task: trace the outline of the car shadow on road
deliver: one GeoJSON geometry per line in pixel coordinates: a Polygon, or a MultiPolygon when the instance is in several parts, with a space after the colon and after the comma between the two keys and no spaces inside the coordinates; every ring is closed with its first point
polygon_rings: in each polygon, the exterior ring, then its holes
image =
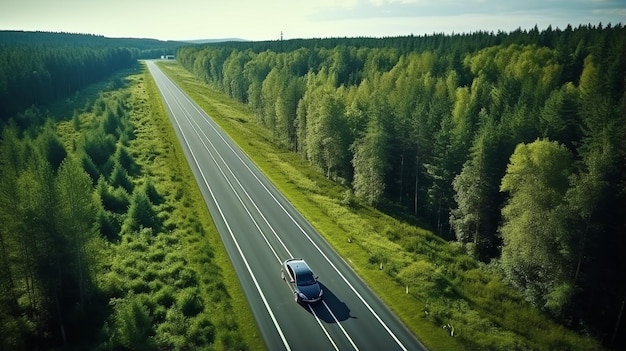
{"type": "Polygon", "coordinates": [[[319,319],[327,323],[337,323],[352,318],[357,318],[352,316],[351,315],[351,311],[347,305],[347,304],[342,301],[326,286],[319,281],[320,286],[323,290],[323,297],[322,301],[310,305],[310,309],[306,304],[301,304],[310,314],[313,310],[319,319]]]}

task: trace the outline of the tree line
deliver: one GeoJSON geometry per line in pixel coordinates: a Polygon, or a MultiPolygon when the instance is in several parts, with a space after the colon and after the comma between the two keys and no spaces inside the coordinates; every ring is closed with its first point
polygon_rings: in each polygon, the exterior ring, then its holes
{"type": "Polygon", "coordinates": [[[151,58],[158,58],[162,55],[174,52],[181,43],[160,41],[147,39],[115,39],[85,34],[9,31],[0,31],[0,126],[20,112],[33,105],[41,107],[63,98],[71,97],[82,89],[109,76],[120,69],[131,67],[138,59],[151,58]]]}
{"type": "Polygon", "coordinates": [[[626,97],[624,88],[626,73],[626,27],[599,24],[574,28],[485,33],[388,38],[341,38],[255,42],[233,42],[179,48],[177,58],[181,65],[211,86],[250,106],[261,124],[270,129],[276,143],[299,154],[329,178],[347,184],[359,199],[383,209],[400,206],[412,215],[426,221],[439,236],[462,243],[476,258],[499,267],[511,284],[519,288],[530,301],[570,326],[589,325],[595,334],[608,343],[619,336],[624,322],[619,320],[626,295],[624,244],[626,180],[626,97]]]}

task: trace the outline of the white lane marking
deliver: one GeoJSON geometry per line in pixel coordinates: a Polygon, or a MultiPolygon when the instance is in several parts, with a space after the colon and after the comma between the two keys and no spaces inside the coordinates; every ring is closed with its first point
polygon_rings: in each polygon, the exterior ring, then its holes
{"type": "Polygon", "coordinates": [[[330,308],[323,299],[322,301],[321,301],[335,321],[336,323],[340,328],[348,340],[354,348],[356,351],[360,350],[358,348],[352,339],[347,332],[343,327],[339,320],[336,317],[330,308]]]}
{"type": "MultiPolygon", "coordinates": [[[[231,174],[237,183],[269,227],[276,236],[291,257],[291,254],[275,231],[273,227],[266,218],[257,206],[255,201],[251,197],[247,191],[239,181],[232,170],[219,153],[210,138],[206,135],[202,129],[197,129],[192,125],[193,130],[198,136],[200,132],[215,151],[225,167],[231,174]]],[[[232,184],[227,178],[221,165],[217,164],[217,161],[203,140],[200,140],[211,157],[229,185],[245,209],[245,205],[240,197],[237,193],[232,184]]],[[[325,301],[321,301],[343,333],[356,351],[360,351],[355,344],[325,301]]],[[[339,349],[325,327],[323,325],[319,317],[315,312],[310,304],[307,305],[309,309],[315,317],[318,324],[333,346],[338,351],[339,349]]],[[[272,246],[268,241],[260,228],[246,207],[246,211],[265,240],[266,243],[270,248],[276,257],[277,256],[272,246]]],[[[295,291],[285,277],[284,281],[291,291],[295,294],[295,291]]],[[[188,117],[185,118],[199,128],[201,127],[196,121],[188,117]]],[[[180,104],[178,104],[181,109],[184,109],[188,116],[190,115],[186,108],[180,104]]]]}
{"type": "MultiPolygon", "coordinates": [[[[217,150],[214,144],[205,132],[201,128],[199,124],[196,120],[190,120],[190,122],[194,123],[202,134],[206,139],[222,162],[224,166],[232,176],[235,181],[241,190],[252,204],[267,226],[277,239],[290,258],[293,256],[267,218],[259,208],[254,200],[235,174],[232,169],[217,150]]],[[[266,243],[274,253],[275,257],[277,258],[278,262],[282,264],[283,262],[277,254],[273,247],[245,205],[243,201],[236,192],[232,184],[224,173],[222,167],[218,165],[220,171],[239,200],[252,220],[254,221],[257,228],[263,237],[266,243]]],[[[202,139],[202,142],[206,149],[217,164],[217,162],[202,139]]],[[[193,129],[197,132],[196,128],[193,129]]]]}
{"type": "MultiPolygon", "coordinates": [[[[187,109],[177,100],[175,100],[179,108],[186,114],[185,117],[187,121],[191,123],[191,127],[197,136],[204,136],[204,139],[200,138],[200,141],[210,157],[211,157],[217,168],[239,201],[259,232],[279,263],[282,263],[281,259],[268,240],[260,226],[251,213],[225,173],[222,166],[218,162],[214,154],[217,153],[225,168],[228,169],[240,186],[242,190],[251,201],[253,201],[245,189],[241,185],[231,169],[219,153],[213,143],[200,127],[196,120],[190,117],[191,115],[187,109]],[[205,142],[205,138],[211,146],[216,151],[212,153],[205,142]]],[[[260,212],[257,206],[253,203],[256,209],[260,212]]],[[[265,218],[261,213],[261,217],[265,218]]],[[[265,222],[269,224],[266,219],[265,222]]]]}
{"type": "Polygon", "coordinates": [[[240,255],[247,269],[249,274],[253,281],[258,292],[261,297],[266,308],[272,320],[274,325],[278,332],[285,348],[290,351],[291,349],[269,305],[250,267],[250,266],[245,257],[224,214],[221,209],[209,184],[203,172],[200,170],[198,161],[189,144],[174,114],[169,103],[163,99],[172,113],[173,119],[175,120],[187,147],[191,154],[193,159],[197,166],[205,184],[206,185],[217,208],[240,255]]]}
{"type": "MultiPolygon", "coordinates": [[[[218,135],[246,168],[266,191],[291,220],[325,259],[346,284],[353,292],[393,339],[402,350],[407,351],[406,347],[401,342],[381,318],[367,302],[363,297],[332,262],[316,243],[312,239],[308,234],[278,200],[239,155],[218,131],[218,135]]],[[[186,95],[182,94],[183,98],[190,102],[194,109],[203,116],[210,117],[201,109],[186,95]]],[[[208,126],[217,132],[217,129],[206,119],[208,126]]]]}
{"type": "MultiPolygon", "coordinates": [[[[367,302],[351,283],[347,279],[319,247],[308,234],[263,183],[250,168],[247,164],[222,136],[218,132],[218,135],[225,143],[259,183],[292,221],[325,259],[365,306],[392,338],[402,350],[407,351],[406,347],[402,343],[381,318],[367,302]]],[[[185,95],[184,98],[191,102],[195,109],[204,116],[208,116],[204,111],[200,109],[185,95]]],[[[215,130],[217,129],[212,124],[207,121],[208,125],[215,130]]]]}
{"type": "MultiPolygon", "coordinates": [[[[217,151],[217,149],[206,133],[201,129],[199,124],[194,119],[190,118],[190,114],[184,106],[177,102],[178,106],[187,113],[186,119],[193,124],[192,127],[195,133],[199,136],[201,133],[215,151],[225,167],[233,177],[241,189],[245,194],[269,227],[276,236],[290,256],[292,255],[282,241],[272,226],[263,214],[245,188],[239,181],[228,164],[217,151]]],[[[214,156],[203,139],[201,142],[211,157],[229,185],[231,189],[244,207],[257,228],[276,257],[281,262],[271,244],[270,244],[255,220],[250,213],[230,181],[224,173],[222,166],[218,164],[214,156]]],[[[315,317],[316,321],[335,349],[338,351],[339,349],[332,338],[328,331],[323,325],[319,317],[312,308],[311,304],[307,304],[309,309],[315,317]]],[[[345,336],[353,346],[355,350],[359,350],[339,321],[326,303],[322,301],[327,310],[340,328],[345,336]]],[[[296,293],[289,282],[285,279],[285,283],[294,294],[296,293]]]]}
{"type": "Polygon", "coordinates": [[[318,316],[315,312],[310,304],[308,305],[309,309],[314,316],[320,327],[326,335],[329,340],[332,344],[335,350],[339,351],[339,349],[337,345],[335,343],[326,329],[321,322],[320,318],[318,316]]]}

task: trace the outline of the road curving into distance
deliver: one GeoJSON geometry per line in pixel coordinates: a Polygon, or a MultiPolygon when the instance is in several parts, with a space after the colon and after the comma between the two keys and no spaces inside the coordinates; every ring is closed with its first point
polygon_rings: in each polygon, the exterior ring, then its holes
{"type": "Polygon", "coordinates": [[[364,283],[346,263],[280,193],[218,125],[151,61],[145,61],[159,89],[165,107],[215,223],[240,280],[264,341],[269,350],[424,350],[426,349],[373,292],[364,283]],[[324,291],[324,299],[319,303],[312,305],[296,303],[289,287],[281,278],[280,271],[282,261],[293,257],[303,258],[317,275],[324,291]]]}

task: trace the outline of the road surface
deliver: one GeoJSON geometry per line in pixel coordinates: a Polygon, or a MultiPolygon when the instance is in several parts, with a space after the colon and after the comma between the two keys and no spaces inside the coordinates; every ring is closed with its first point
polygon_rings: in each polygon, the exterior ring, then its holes
{"type": "Polygon", "coordinates": [[[201,108],[197,105],[151,61],[145,61],[160,91],[166,109],[219,232],[240,280],[265,343],[269,350],[425,350],[423,346],[399,320],[363,282],[346,263],[280,193],[238,147],[212,120],[201,108]],[[324,292],[324,300],[316,305],[297,304],[288,286],[280,277],[281,262],[292,257],[303,258],[318,276],[324,292]]]}

